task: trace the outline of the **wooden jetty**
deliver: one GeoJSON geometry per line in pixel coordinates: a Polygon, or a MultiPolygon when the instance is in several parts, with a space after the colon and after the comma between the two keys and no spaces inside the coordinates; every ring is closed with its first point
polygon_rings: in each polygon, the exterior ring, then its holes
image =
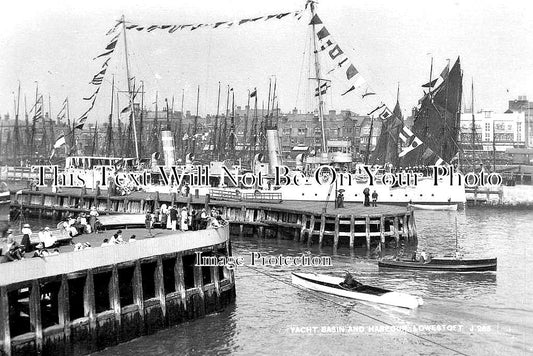
{"type": "MultiPolygon", "coordinates": [[[[230,256],[229,225],[220,228],[186,232],[159,232],[159,236],[125,244],[100,247],[41,258],[30,258],[19,261],[0,264],[0,353],[7,355],[84,355],[155,331],[222,310],[235,299],[235,284],[233,271],[225,267],[196,265],[196,252],[202,252],[202,256],[230,256]]],[[[128,232],[146,236],[146,230],[133,230],[128,232]]]]}
{"type": "Polygon", "coordinates": [[[309,245],[317,244],[321,247],[325,245],[332,245],[334,249],[340,246],[345,246],[352,249],[358,246],[364,246],[368,249],[377,244],[394,244],[399,245],[402,240],[408,243],[416,243],[417,239],[416,226],[413,211],[402,207],[392,206],[364,207],[360,204],[346,204],[346,208],[334,209],[330,202],[329,209],[325,209],[325,203],[313,202],[285,202],[269,204],[246,201],[232,201],[210,200],[209,195],[204,198],[180,197],[176,193],[167,194],[136,192],[127,196],[118,196],[102,195],[99,191],[91,192],[84,189],[72,190],[56,194],[49,191],[35,191],[25,190],[20,194],[12,194],[12,212],[22,212],[40,217],[46,216],[58,219],[70,212],[87,212],[91,206],[96,206],[101,215],[119,213],[142,214],[146,211],[156,211],[162,204],[191,207],[197,209],[214,207],[222,212],[222,217],[231,223],[232,232],[241,236],[256,236],[260,238],[276,238],[293,239],[309,245]]]}

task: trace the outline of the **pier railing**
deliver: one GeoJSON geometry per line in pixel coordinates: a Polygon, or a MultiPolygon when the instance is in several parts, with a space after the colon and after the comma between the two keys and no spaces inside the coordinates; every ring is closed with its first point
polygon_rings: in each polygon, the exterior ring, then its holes
{"type": "Polygon", "coordinates": [[[282,200],[282,194],[275,192],[263,192],[258,190],[254,192],[242,192],[238,190],[209,189],[210,198],[214,200],[233,201],[265,202],[270,203],[280,203],[282,200]]]}

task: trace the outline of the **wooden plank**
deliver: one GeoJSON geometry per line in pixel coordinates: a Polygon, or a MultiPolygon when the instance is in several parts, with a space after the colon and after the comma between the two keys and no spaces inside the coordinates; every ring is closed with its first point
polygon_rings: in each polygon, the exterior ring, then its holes
{"type": "Polygon", "coordinates": [[[184,307],[186,310],[186,291],[184,279],[183,259],[183,255],[182,253],[178,253],[176,257],[176,261],[174,267],[174,272],[175,290],[180,293],[182,302],[183,302],[184,307]]]}
{"type": "Polygon", "coordinates": [[[368,215],[365,220],[365,226],[366,244],[367,250],[370,250],[370,246],[371,242],[370,237],[370,218],[368,215]]]}
{"type": "Polygon", "coordinates": [[[312,214],[310,220],[310,226],[308,232],[308,239],[307,243],[308,247],[311,246],[312,242],[312,238],[314,230],[315,224],[315,218],[314,214],[312,214]]]}
{"type": "Polygon", "coordinates": [[[385,241],[385,220],[383,216],[380,219],[380,242],[382,245],[382,247],[384,247],[385,241]]]}
{"type": "Polygon", "coordinates": [[[138,307],[139,316],[141,321],[140,329],[140,333],[144,335],[144,302],[143,295],[142,280],[141,265],[139,260],[136,260],[135,263],[133,279],[134,279],[133,284],[133,292],[134,302],[138,307]]]}
{"type": "Polygon", "coordinates": [[[399,245],[399,238],[400,240],[399,231],[399,220],[397,216],[395,217],[394,218],[394,237],[396,242],[396,246],[398,249],[399,245]]]}
{"type": "Polygon", "coordinates": [[[323,243],[323,239],[325,227],[325,220],[326,222],[325,216],[323,213],[321,216],[321,220],[319,236],[319,247],[322,248],[323,243]]]}
{"type": "Polygon", "coordinates": [[[92,269],[87,269],[86,280],[84,290],[84,305],[85,315],[88,316],[89,324],[89,331],[91,335],[91,349],[96,351],[97,331],[96,311],[95,302],[95,297],[94,284],[93,273],[92,269]]]}
{"type": "Polygon", "coordinates": [[[299,241],[301,241],[305,238],[305,234],[307,230],[307,222],[308,218],[306,214],[302,214],[301,217],[301,229],[300,234],[299,241]]]}
{"type": "Polygon", "coordinates": [[[354,243],[355,237],[354,233],[355,229],[355,219],[354,215],[351,215],[350,220],[350,230],[349,237],[350,235],[350,240],[349,245],[350,243],[350,249],[354,249],[354,243]]]}
{"type": "Polygon", "coordinates": [[[161,256],[157,256],[157,265],[155,273],[155,286],[156,296],[159,300],[160,306],[162,312],[163,320],[166,320],[166,302],[164,284],[163,265],[161,256]]]}
{"type": "Polygon", "coordinates": [[[1,286],[0,289],[0,321],[1,325],[0,336],[2,340],[3,344],[3,348],[1,351],[7,356],[11,356],[11,342],[9,320],[9,307],[8,296],[6,287],[1,286]]]}
{"type": "Polygon", "coordinates": [[[59,294],[58,299],[58,308],[59,324],[63,325],[64,338],[65,350],[70,352],[70,336],[71,332],[70,323],[70,308],[69,293],[68,280],[67,275],[63,274],[61,280],[61,285],[59,294]]]}
{"type": "Polygon", "coordinates": [[[121,314],[120,295],[119,282],[118,269],[116,263],[112,269],[112,276],[109,284],[110,304],[114,312],[115,325],[116,331],[116,338],[118,344],[121,339],[120,333],[121,327],[121,314]]]}
{"type": "Polygon", "coordinates": [[[41,317],[41,308],[40,299],[41,301],[39,280],[35,278],[32,282],[31,288],[29,305],[30,311],[30,321],[32,330],[35,334],[35,349],[37,354],[42,354],[43,339],[43,335],[41,317]]]}
{"type": "Polygon", "coordinates": [[[334,239],[334,245],[333,247],[335,251],[338,247],[339,239],[339,219],[340,219],[338,214],[335,220],[335,224],[334,239]]]}

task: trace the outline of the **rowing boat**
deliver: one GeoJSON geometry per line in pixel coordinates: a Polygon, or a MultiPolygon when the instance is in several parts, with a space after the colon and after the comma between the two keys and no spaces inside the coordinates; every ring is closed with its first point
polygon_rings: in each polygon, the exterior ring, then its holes
{"type": "Polygon", "coordinates": [[[429,210],[448,211],[456,211],[459,205],[455,204],[414,204],[410,203],[412,204],[408,204],[408,207],[419,210],[429,210]]]}
{"type": "Polygon", "coordinates": [[[381,288],[367,285],[361,285],[352,289],[342,286],[343,278],[326,275],[322,275],[309,273],[292,273],[292,283],[309,289],[330,294],[367,302],[377,303],[406,308],[414,309],[423,304],[422,298],[399,292],[396,292],[381,288]]]}
{"type": "Polygon", "coordinates": [[[440,271],[469,272],[492,271],[497,271],[497,258],[479,259],[467,259],[448,257],[440,257],[438,258],[433,258],[427,262],[403,259],[399,260],[389,260],[383,259],[378,262],[378,266],[381,268],[402,269],[412,269],[419,270],[440,271]]]}

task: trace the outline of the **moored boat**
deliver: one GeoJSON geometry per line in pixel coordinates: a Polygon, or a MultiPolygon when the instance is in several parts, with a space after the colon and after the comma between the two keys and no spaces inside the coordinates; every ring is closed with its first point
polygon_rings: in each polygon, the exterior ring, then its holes
{"type": "Polygon", "coordinates": [[[404,259],[398,260],[381,260],[377,263],[380,268],[402,269],[418,270],[439,271],[470,272],[495,271],[497,270],[497,258],[477,259],[466,259],[447,257],[441,257],[437,258],[433,258],[426,262],[422,261],[416,261],[404,259]]]}
{"type": "Polygon", "coordinates": [[[388,305],[411,309],[414,309],[423,304],[422,298],[399,292],[396,292],[381,288],[367,285],[361,285],[352,289],[344,287],[340,284],[344,281],[344,278],[318,274],[308,273],[292,273],[292,283],[312,290],[362,301],[388,305]]]}
{"type": "Polygon", "coordinates": [[[408,207],[419,210],[430,210],[449,211],[456,211],[458,207],[458,204],[408,204],[408,207]]]}

